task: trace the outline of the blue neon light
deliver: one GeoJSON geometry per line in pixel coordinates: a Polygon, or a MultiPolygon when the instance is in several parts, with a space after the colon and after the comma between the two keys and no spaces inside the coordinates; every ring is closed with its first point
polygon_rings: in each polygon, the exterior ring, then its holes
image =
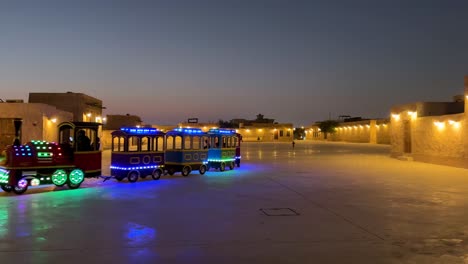
{"type": "Polygon", "coordinates": [[[124,170],[126,171],[133,170],[150,169],[161,168],[165,166],[163,165],[158,165],[142,166],[128,167],[112,166],[111,164],[110,169],[120,170],[124,170]]]}
{"type": "Polygon", "coordinates": [[[172,131],[187,133],[192,134],[201,134],[204,132],[201,129],[197,128],[177,128],[172,131]]]}
{"type": "Polygon", "coordinates": [[[225,134],[235,134],[236,132],[235,130],[229,129],[211,129],[210,128],[209,133],[225,134]]]}
{"type": "Polygon", "coordinates": [[[158,131],[158,129],[154,128],[146,128],[128,127],[123,127],[119,130],[129,133],[136,134],[156,134],[158,131]]]}

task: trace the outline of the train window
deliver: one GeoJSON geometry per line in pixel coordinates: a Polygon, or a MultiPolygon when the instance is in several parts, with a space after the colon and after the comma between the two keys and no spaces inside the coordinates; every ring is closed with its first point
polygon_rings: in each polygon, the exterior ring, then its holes
{"type": "Polygon", "coordinates": [[[218,137],[214,137],[213,148],[219,148],[220,147],[219,144],[219,138],[218,137]]]}
{"type": "Polygon", "coordinates": [[[174,149],[182,149],[182,137],[180,136],[175,136],[174,143],[174,149]]]}
{"type": "Polygon", "coordinates": [[[200,142],[200,137],[196,136],[194,136],[192,140],[193,140],[192,143],[192,149],[200,149],[200,145],[201,141],[200,142]]]}
{"type": "Polygon", "coordinates": [[[191,149],[191,136],[184,136],[184,149],[188,150],[191,149]]]}
{"type": "Polygon", "coordinates": [[[238,138],[237,137],[233,137],[233,147],[236,147],[238,143],[238,138]]]}
{"type": "Polygon", "coordinates": [[[210,148],[211,144],[210,139],[208,137],[204,136],[201,138],[201,142],[203,142],[202,145],[203,143],[203,148],[206,149],[210,148]]]}
{"type": "Polygon", "coordinates": [[[168,136],[166,140],[167,140],[166,147],[166,148],[170,150],[173,149],[174,149],[174,137],[172,136],[168,136]]]}
{"type": "Polygon", "coordinates": [[[141,139],[141,151],[150,151],[151,149],[151,142],[150,137],[144,137],[142,138],[141,139]]]}
{"type": "Polygon", "coordinates": [[[164,142],[163,137],[157,137],[157,145],[156,147],[157,151],[164,151],[164,142]]]}
{"type": "MultiPolygon", "coordinates": [[[[75,146],[77,151],[94,151],[99,149],[99,141],[98,143],[99,138],[97,136],[96,130],[88,128],[81,128],[83,129],[78,129],[74,132],[76,133],[74,141],[76,145],[75,146]]],[[[72,136],[69,140],[73,140],[72,136]]]]}
{"type": "Polygon", "coordinates": [[[114,137],[112,143],[112,151],[115,152],[123,152],[124,150],[124,138],[122,137],[114,137]]]}
{"type": "Polygon", "coordinates": [[[131,136],[133,137],[129,137],[128,144],[128,151],[139,151],[140,138],[136,136],[131,136]]]}

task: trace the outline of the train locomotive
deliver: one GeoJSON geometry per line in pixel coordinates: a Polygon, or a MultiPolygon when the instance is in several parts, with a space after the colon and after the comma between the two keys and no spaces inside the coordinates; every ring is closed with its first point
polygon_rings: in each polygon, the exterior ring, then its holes
{"type": "Polygon", "coordinates": [[[32,141],[22,145],[17,139],[14,144],[7,147],[5,152],[6,156],[0,163],[0,186],[3,191],[19,194],[26,192],[29,186],[35,186],[45,184],[53,184],[57,186],[62,186],[66,185],[71,189],[79,188],[85,177],[97,176],[101,174],[101,154],[97,134],[100,123],[76,122],[65,122],[58,125],[59,133],[59,139],[58,143],[54,142],[38,141],[32,141]],[[86,137],[86,141],[82,140],[86,137]]]}

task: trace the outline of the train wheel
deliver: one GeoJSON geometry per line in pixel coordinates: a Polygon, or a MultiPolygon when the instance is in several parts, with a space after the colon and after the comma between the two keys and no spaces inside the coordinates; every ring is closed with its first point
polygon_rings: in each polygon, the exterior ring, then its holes
{"type": "Polygon", "coordinates": [[[70,172],[69,177],[67,184],[70,189],[74,189],[79,188],[81,184],[84,180],[84,172],[80,169],[75,169],[70,172]]]}
{"type": "Polygon", "coordinates": [[[60,187],[64,186],[67,181],[67,173],[63,170],[59,169],[54,172],[51,177],[52,181],[55,185],[60,187]]]}
{"type": "Polygon", "coordinates": [[[162,174],[162,170],[160,169],[155,169],[152,174],[152,178],[155,180],[159,180],[162,174]]]}
{"type": "Polygon", "coordinates": [[[205,165],[201,165],[199,169],[199,173],[202,175],[206,173],[205,172],[207,171],[207,166],[205,165]]]}
{"type": "Polygon", "coordinates": [[[12,191],[16,194],[22,194],[27,191],[28,187],[28,183],[27,179],[23,178],[18,181],[18,182],[12,189],[12,191]]]}
{"type": "Polygon", "coordinates": [[[219,166],[220,171],[225,171],[225,166],[226,166],[224,162],[221,162],[220,167],[219,166]]]}
{"type": "Polygon", "coordinates": [[[233,170],[234,168],[234,162],[230,162],[229,167],[230,170],[233,170]]]}
{"type": "Polygon", "coordinates": [[[168,174],[172,176],[173,175],[175,174],[175,169],[173,168],[169,168],[167,172],[168,172],[168,174]]]}
{"type": "Polygon", "coordinates": [[[10,185],[1,185],[0,187],[3,191],[8,192],[8,193],[12,191],[13,187],[10,185]]]}
{"type": "Polygon", "coordinates": [[[128,175],[127,174],[128,181],[133,183],[137,181],[139,177],[139,172],[137,171],[130,171],[128,175]]]}
{"type": "Polygon", "coordinates": [[[185,177],[189,175],[191,171],[191,167],[189,166],[184,166],[182,170],[182,175],[185,177]]]}

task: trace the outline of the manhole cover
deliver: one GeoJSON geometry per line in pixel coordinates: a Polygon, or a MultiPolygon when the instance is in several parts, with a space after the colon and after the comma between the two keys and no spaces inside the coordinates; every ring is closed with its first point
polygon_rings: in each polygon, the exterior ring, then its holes
{"type": "Polygon", "coordinates": [[[290,208],[261,208],[260,211],[262,211],[265,215],[270,216],[296,216],[300,215],[299,213],[294,210],[290,208]]]}

